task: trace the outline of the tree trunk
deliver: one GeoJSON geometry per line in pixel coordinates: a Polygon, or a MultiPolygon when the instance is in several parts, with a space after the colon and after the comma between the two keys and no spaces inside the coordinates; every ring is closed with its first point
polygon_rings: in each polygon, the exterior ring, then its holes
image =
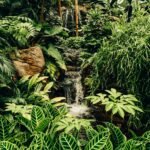
{"type": "Polygon", "coordinates": [[[42,0],[41,5],[40,18],[40,22],[43,23],[44,21],[44,8],[45,2],[46,1],[42,0]]]}
{"type": "Polygon", "coordinates": [[[58,9],[60,18],[62,19],[62,13],[61,4],[61,0],[58,0],[58,9]]]}
{"type": "Polygon", "coordinates": [[[78,36],[79,35],[78,31],[79,25],[79,13],[78,4],[78,0],[75,0],[75,15],[76,29],[76,36],[78,36]]]}

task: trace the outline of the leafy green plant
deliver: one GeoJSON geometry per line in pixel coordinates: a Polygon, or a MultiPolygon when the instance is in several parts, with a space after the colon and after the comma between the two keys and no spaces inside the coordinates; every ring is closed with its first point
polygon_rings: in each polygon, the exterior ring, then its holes
{"type": "Polygon", "coordinates": [[[17,105],[14,103],[6,103],[6,107],[5,111],[12,111],[10,112],[17,114],[15,113],[20,113],[23,117],[30,120],[31,118],[31,113],[33,106],[31,105],[17,105]]]}
{"type": "Polygon", "coordinates": [[[25,46],[29,44],[29,40],[30,38],[35,36],[36,32],[34,27],[33,25],[33,21],[30,19],[26,17],[12,16],[7,17],[9,16],[6,17],[0,20],[0,27],[1,25],[0,30],[1,36],[4,36],[0,39],[4,38],[2,39],[6,40],[4,39],[9,40],[10,45],[14,46],[18,45],[16,46],[25,46]]]}
{"type": "MultiPolygon", "coordinates": [[[[22,150],[41,149],[39,150],[46,149],[58,149],[56,148],[67,150],[75,150],[79,149],[88,150],[93,150],[97,149],[102,150],[114,150],[112,149],[118,150],[139,149],[137,148],[144,149],[148,149],[149,147],[150,135],[149,131],[145,132],[142,136],[132,138],[128,140],[118,127],[110,123],[106,123],[105,126],[99,125],[94,129],[92,126],[84,126],[85,133],[83,137],[75,134],[71,131],[64,133],[64,129],[54,132],[55,127],[57,127],[56,123],[63,117],[66,117],[62,110],[54,109],[59,113],[56,115],[53,114],[54,108],[50,107],[53,105],[48,105],[43,107],[34,106],[31,113],[31,119],[29,120],[19,115],[17,121],[15,118],[15,125],[8,121],[1,115],[0,122],[0,139],[1,137],[0,146],[1,149],[14,149],[19,150],[20,147],[22,150]],[[24,127],[22,132],[22,128],[18,128],[17,123],[20,126],[24,127]],[[48,111],[52,113],[49,115],[48,111]],[[21,137],[24,136],[24,138],[21,137]]],[[[83,134],[83,129],[79,131],[83,134]]]]}
{"type": "Polygon", "coordinates": [[[73,48],[78,49],[82,47],[83,46],[84,38],[85,37],[70,37],[66,39],[63,44],[67,47],[69,48],[73,48]]]}
{"type": "Polygon", "coordinates": [[[136,103],[139,101],[135,98],[135,96],[130,94],[126,95],[124,95],[121,93],[116,91],[116,89],[111,88],[111,90],[107,90],[105,91],[109,94],[104,94],[100,93],[96,95],[98,96],[89,96],[85,98],[88,99],[94,104],[98,104],[105,105],[105,110],[106,112],[111,111],[112,111],[112,116],[116,114],[117,112],[120,116],[120,117],[124,118],[125,114],[125,113],[129,113],[131,115],[135,115],[137,110],[137,112],[143,112],[142,109],[137,106],[136,107],[136,103]]]}
{"type": "Polygon", "coordinates": [[[59,126],[55,129],[58,131],[64,130],[65,133],[69,133],[69,132],[74,130],[75,131],[79,132],[82,128],[90,126],[91,125],[90,121],[92,120],[80,119],[78,119],[74,117],[68,116],[66,116],[66,117],[57,122],[56,125],[59,126]]]}
{"type": "Polygon", "coordinates": [[[53,45],[49,45],[49,47],[46,51],[45,49],[46,54],[54,59],[55,59],[56,63],[61,69],[66,70],[66,66],[64,61],[60,53],[53,45]]]}
{"type": "Polygon", "coordinates": [[[88,20],[87,18],[87,23],[84,27],[83,25],[83,30],[85,37],[84,47],[85,47],[89,50],[87,51],[93,52],[97,51],[97,49],[101,46],[102,40],[103,39],[110,35],[111,33],[109,21],[108,15],[107,14],[103,14],[101,9],[100,7],[96,7],[96,8],[90,10],[87,16],[88,20]]]}
{"type": "Polygon", "coordinates": [[[7,141],[1,141],[0,144],[0,149],[4,149],[15,150],[19,150],[19,147],[18,149],[17,145],[7,141]]]}
{"type": "Polygon", "coordinates": [[[43,105],[45,103],[49,103],[54,105],[57,106],[65,105],[66,104],[62,101],[66,98],[62,97],[60,97],[50,98],[49,95],[50,91],[54,84],[54,82],[46,82],[48,78],[47,76],[40,76],[40,74],[35,74],[34,76],[30,77],[31,76],[26,76],[22,77],[19,81],[19,85],[18,86],[20,91],[19,92],[20,97],[25,99],[26,103],[31,104],[39,104],[43,105]]]}
{"type": "Polygon", "coordinates": [[[5,55],[1,54],[0,57],[0,87],[4,87],[9,85],[8,84],[10,81],[11,83],[12,77],[14,74],[14,69],[12,65],[10,60],[8,58],[7,59],[5,55]]]}
{"type": "MultiPolygon", "coordinates": [[[[48,104],[48,103],[53,105],[58,106],[66,105],[65,101],[64,103],[65,97],[60,97],[50,98],[50,91],[54,84],[53,82],[48,82],[48,77],[46,76],[40,76],[40,74],[36,74],[33,76],[26,76],[22,77],[19,81],[16,82],[14,89],[14,93],[12,93],[12,95],[2,97],[0,102],[2,103],[2,107],[3,105],[7,105],[6,107],[8,111],[10,111],[14,113],[20,113],[25,116],[28,117],[28,113],[27,109],[29,108],[30,110],[30,106],[27,105],[41,105],[48,104]]],[[[3,109],[5,108],[1,108],[3,109]]]]}
{"type": "Polygon", "coordinates": [[[109,40],[104,40],[101,47],[96,55],[92,64],[93,70],[91,74],[92,81],[91,92],[94,93],[98,89],[104,89],[112,87],[112,85],[116,87],[121,87],[125,89],[129,92],[134,94],[142,99],[148,99],[149,95],[150,88],[149,79],[149,59],[150,55],[149,46],[149,15],[142,10],[136,13],[134,19],[129,23],[125,22],[124,18],[117,22],[112,22],[112,36],[110,36],[109,40]]]}
{"type": "Polygon", "coordinates": [[[63,150],[79,150],[78,143],[77,145],[77,141],[73,136],[66,134],[62,134],[62,136],[61,134],[59,138],[61,146],[63,150]]]}

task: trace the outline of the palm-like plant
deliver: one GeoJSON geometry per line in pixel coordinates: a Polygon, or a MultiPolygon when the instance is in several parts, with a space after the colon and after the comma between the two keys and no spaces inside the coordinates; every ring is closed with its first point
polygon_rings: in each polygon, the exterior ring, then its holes
{"type": "Polygon", "coordinates": [[[31,19],[24,17],[18,17],[15,16],[11,17],[6,17],[0,20],[0,33],[1,31],[2,35],[5,35],[6,39],[7,40],[9,40],[10,45],[15,46],[24,46],[28,44],[28,40],[32,37],[35,36],[36,32],[34,27],[33,25],[33,21],[31,19]],[[9,39],[7,39],[8,35],[9,37],[9,39]]]}

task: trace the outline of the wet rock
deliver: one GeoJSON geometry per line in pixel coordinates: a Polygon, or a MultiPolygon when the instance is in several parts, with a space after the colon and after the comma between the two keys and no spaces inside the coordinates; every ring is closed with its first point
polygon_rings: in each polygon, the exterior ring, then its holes
{"type": "Polygon", "coordinates": [[[37,73],[39,73],[43,70],[45,63],[44,57],[42,51],[39,47],[29,47],[31,48],[20,50],[19,50],[15,53],[11,54],[11,58],[14,66],[17,72],[18,76],[23,77],[21,76],[29,75],[33,75],[37,73]]]}

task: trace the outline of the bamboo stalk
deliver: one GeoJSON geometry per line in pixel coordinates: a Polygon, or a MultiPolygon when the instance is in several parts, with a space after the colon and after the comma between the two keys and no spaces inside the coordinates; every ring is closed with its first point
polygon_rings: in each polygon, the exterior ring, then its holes
{"type": "Polygon", "coordinates": [[[80,35],[79,34],[78,30],[79,26],[79,11],[78,4],[78,0],[75,0],[75,15],[76,29],[76,36],[80,35]]]}

